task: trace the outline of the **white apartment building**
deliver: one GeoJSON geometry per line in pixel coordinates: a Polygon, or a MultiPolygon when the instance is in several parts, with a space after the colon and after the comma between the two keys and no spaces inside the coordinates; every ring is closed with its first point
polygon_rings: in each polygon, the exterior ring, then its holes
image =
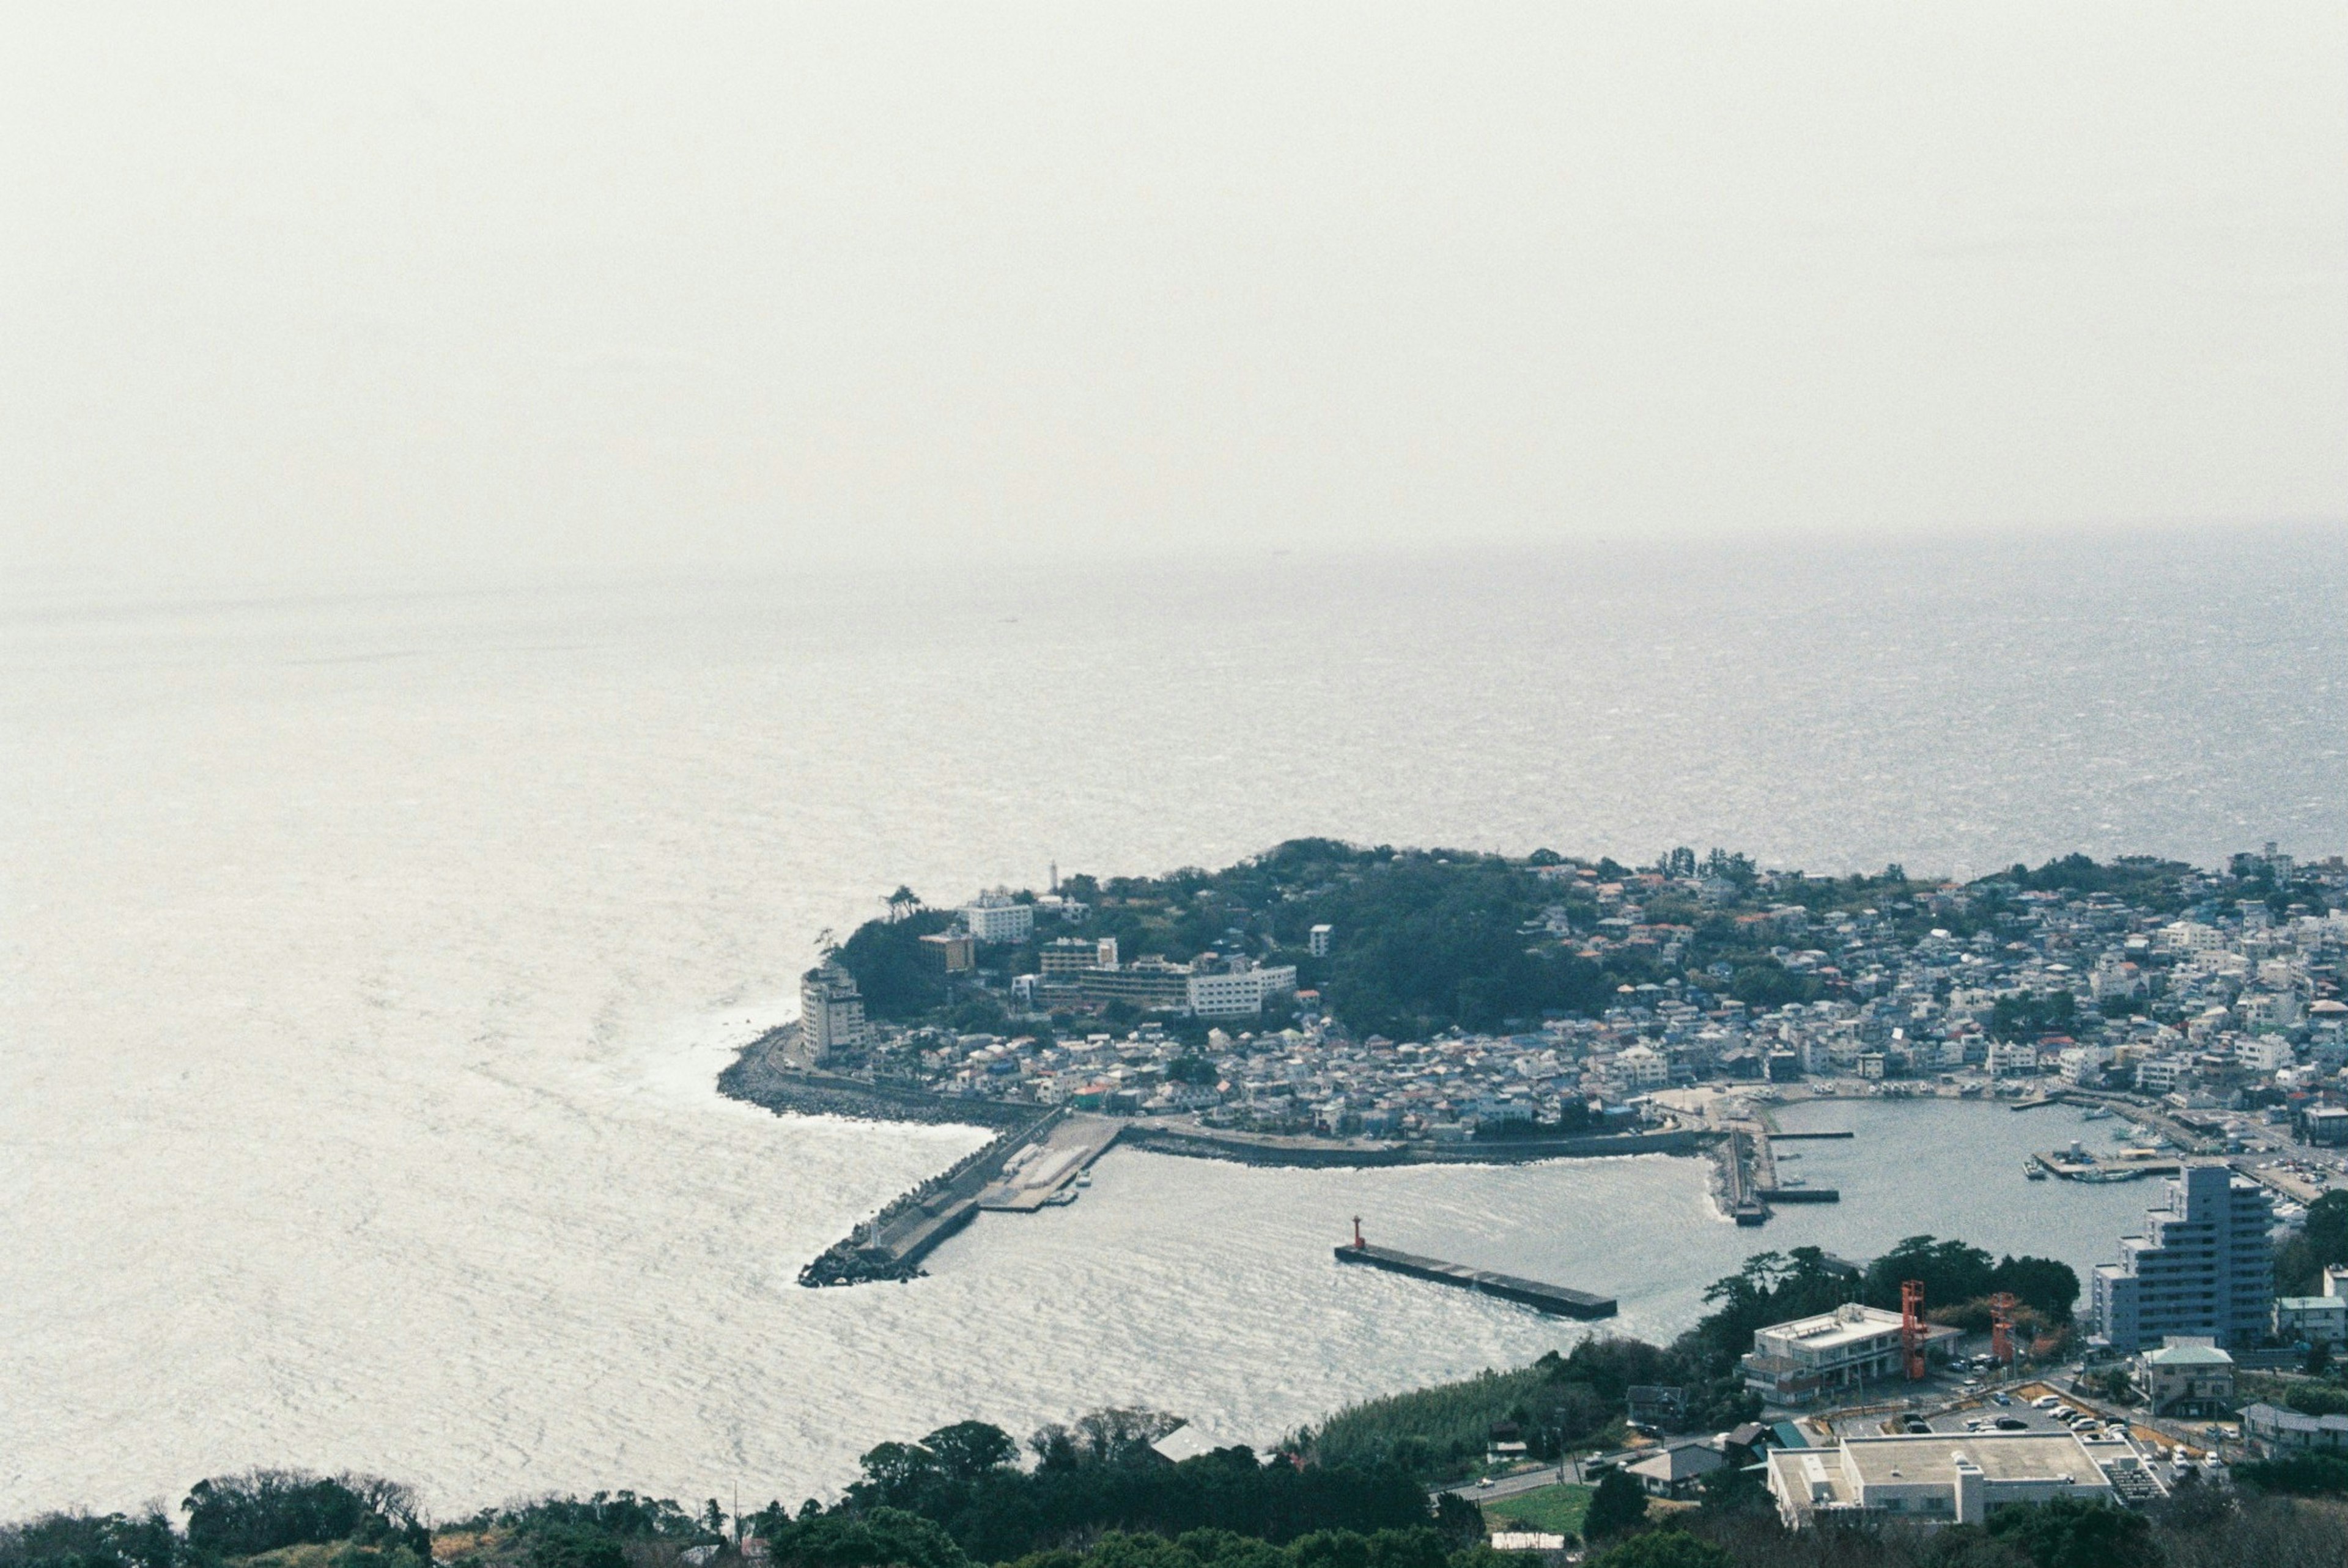
{"type": "Polygon", "coordinates": [[[2268,1034],[2243,1037],[2235,1043],[2234,1055],[2237,1066],[2250,1071],[2264,1074],[2276,1072],[2293,1064],[2293,1053],[2290,1042],[2280,1036],[2268,1034]]]}
{"type": "Polygon", "coordinates": [[[862,1046],[866,1038],[863,1003],[853,976],[833,958],[829,957],[803,976],[800,993],[800,1012],[795,1059],[808,1066],[819,1065],[837,1050],[862,1046]]]}
{"type": "Polygon", "coordinates": [[[1235,959],[1231,970],[1221,973],[1192,973],[1187,980],[1187,999],[1190,1013],[1201,1017],[1237,1017],[1261,1014],[1267,1001],[1295,992],[1297,969],[1292,965],[1258,967],[1235,959]]]}
{"type": "Polygon", "coordinates": [[[1328,924],[1316,924],[1310,928],[1308,935],[1308,951],[1313,958],[1324,958],[1330,955],[1334,927],[1328,924]]]}
{"type": "Polygon", "coordinates": [[[1015,943],[1026,940],[1034,931],[1034,906],[1015,901],[1008,893],[999,890],[980,895],[960,911],[972,937],[981,944],[1015,943]]]}
{"type": "MultiPolygon", "coordinates": [[[[2062,1498],[2111,1503],[2120,1496],[2105,1467],[2071,1431],[2048,1430],[1844,1438],[1835,1448],[1772,1450],[1768,1457],[1768,1484],[1785,1525],[1797,1530],[1824,1522],[1905,1521],[1916,1523],[1981,1523],[1999,1506],[2062,1498]]],[[[2124,1445],[2113,1445],[2113,1468],[2144,1471],[2140,1457],[2124,1445]]],[[[2147,1485],[2159,1484],[2145,1471],[2147,1485]]]]}
{"type": "Polygon", "coordinates": [[[1670,1067],[1668,1059],[1650,1046],[1639,1043],[1622,1051],[1615,1059],[1615,1071],[1626,1086],[1636,1091],[1667,1087],[1670,1081],[1670,1067]]]}
{"type": "Polygon", "coordinates": [[[2167,1183],[2167,1204],[2148,1212],[2147,1235],[2122,1238],[2120,1263],[2097,1266],[2090,1276],[2090,1313],[2095,1330],[2116,1350],[2130,1354],[2171,1336],[2208,1337],[2222,1347],[2256,1345],[2271,1325],[2272,1204],[2264,1188],[2219,1164],[2191,1166],[2167,1183]]]}

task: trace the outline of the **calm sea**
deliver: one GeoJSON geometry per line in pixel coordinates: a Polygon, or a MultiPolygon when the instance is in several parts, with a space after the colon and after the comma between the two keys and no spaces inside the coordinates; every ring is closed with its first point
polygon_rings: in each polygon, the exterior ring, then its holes
{"type": "Polygon", "coordinates": [[[1740,1234],[1711,1214],[1699,1164],[1659,1158],[1490,1170],[1282,1173],[1117,1153],[1074,1208],[982,1220],[911,1286],[808,1293],[794,1273],[859,1216],[978,1141],[973,1132],[781,1120],[714,1097],[729,1047],[778,1015],[819,930],[850,927],[901,881],[936,899],[1064,871],[1219,864],[1291,835],[1650,856],[1673,845],[1741,847],[1773,864],[1971,871],[2076,849],[2212,857],[2271,838],[2303,855],[2347,847],[2348,539],[2312,528],[1909,548],[1348,562],[1294,556],[975,576],[845,577],[149,605],[16,601],[0,621],[6,841],[0,891],[0,1515],[70,1502],[122,1507],[252,1462],[362,1467],[417,1481],[445,1512],[551,1487],[790,1500],[838,1487],[867,1445],[970,1416],[1021,1430],[1103,1403],[1149,1402],[1259,1442],[1347,1399],[1533,1356],[1577,1331],[1507,1308],[1334,1266],[1327,1253],[1356,1212],[1378,1238],[1618,1295],[1626,1331],[1671,1334],[1749,1247],[1812,1242],[1853,1254],[1922,1231],[2095,1261],[2150,1193],[2022,1183],[2018,1155],[2060,1129],[1978,1107],[1821,1107],[1862,1134],[1804,1157],[1847,1201],[1740,1234]]]}

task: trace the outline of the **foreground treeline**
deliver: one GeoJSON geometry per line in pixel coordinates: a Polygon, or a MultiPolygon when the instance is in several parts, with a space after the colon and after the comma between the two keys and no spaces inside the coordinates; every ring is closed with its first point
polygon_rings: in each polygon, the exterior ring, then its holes
{"type": "MultiPolygon", "coordinates": [[[[366,1477],[258,1471],[201,1482],[184,1501],[184,1529],[159,1511],[140,1516],[57,1514],[0,1529],[0,1568],[1535,1568],[1484,1545],[1478,1510],[1450,1495],[1437,1502],[1401,1467],[1305,1464],[1232,1448],[1169,1465],[1149,1450],[1146,1435],[1165,1424],[1147,1412],[1112,1411],[1033,1437],[1024,1464],[1007,1435],[982,1423],[956,1423],[916,1442],[886,1442],[865,1456],[862,1477],[836,1504],[770,1505],[738,1519],[625,1491],[536,1501],[427,1528],[406,1489],[366,1477]]],[[[1618,1471],[1601,1483],[1587,1517],[1591,1568],[2333,1568],[2348,1559],[2348,1461],[2322,1459],[2238,1467],[2235,1486],[2197,1482],[2142,1513],[2065,1501],[2003,1510],[1982,1527],[1783,1530],[1758,1481],[1733,1469],[1714,1477],[1694,1506],[1653,1505],[1618,1471]]]]}

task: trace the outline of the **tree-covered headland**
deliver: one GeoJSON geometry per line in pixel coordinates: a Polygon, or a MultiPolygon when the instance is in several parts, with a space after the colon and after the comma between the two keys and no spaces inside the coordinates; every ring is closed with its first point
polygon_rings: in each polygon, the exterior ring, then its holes
{"type": "MultiPolygon", "coordinates": [[[[1154,956],[1181,964],[1208,954],[1296,967],[1300,988],[1318,993],[1323,1010],[1358,1036],[1421,1037],[1455,1027],[1472,1031],[1529,1026],[1547,1015],[1597,1016],[1630,988],[1666,985],[1763,1009],[1832,995],[1838,978],[1786,962],[1786,920],[1795,911],[1808,924],[1863,912],[1886,941],[1915,941],[1936,930],[1959,942],[1993,930],[2016,897],[2050,891],[2113,895],[2147,910],[2175,913],[2190,903],[2192,866],[2139,856],[2101,865],[2078,855],[1975,880],[1953,901],[1941,882],[1913,879],[1897,864],[1879,873],[1827,876],[1759,868],[1745,855],[1672,849],[1646,866],[1571,859],[1543,849],[1520,857],[1459,850],[1367,847],[1307,837],[1217,871],[1187,866],[1160,876],[1066,876],[1050,900],[1023,889],[1014,898],[1083,914],[1080,926],[1045,917],[1027,942],[982,948],[974,973],[948,974],[920,943],[955,923],[953,907],[929,907],[904,887],[839,952],[876,1020],[984,1030],[1005,1022],[1004,979],[1038,969],[1040,945],[1067,935],[1114,939],[1124,962],[1154,956]],[[1324,924],[1340,935],[1325,957],[1311,951],[1310,931],[1324,924]]],[[[2016,999],[2000,1020],[2006,1031],[2061,1025],[2061,1001],[2016,999]]],[[[2282,904],[2303,893],[2323,907],[2323,894],[2283,884],[2267,895],[2282,904]]]]}

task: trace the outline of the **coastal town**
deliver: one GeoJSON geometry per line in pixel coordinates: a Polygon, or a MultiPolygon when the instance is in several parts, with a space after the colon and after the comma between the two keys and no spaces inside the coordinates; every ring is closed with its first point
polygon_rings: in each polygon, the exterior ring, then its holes
{"type": "MultiPolygon", "coordinates": [[[[767,1104],[984,1122],[1000,1135],[869,1222],[801,1276],[811,1286],[916,1276],[924,1252],[979,1212],[1075,1202],[1090,1163],[1116,1141],[1165,1152],[1287,1165],[1523,1160],[1633,1151],[1711,1154],[1722,1211],[1757,1225],[1775,1203],[1836,1200],[1782,1169],[1774,1144],[1846,1133],[1787,1131],[1776,1112],[1799,1101],[1937,1097],[2051,1114],[2032,1180],[2147,1183],[2144,1219],[2085,1279],[2044,1259],[1997,1266],[2060,1276],[2034,1303],[2011,1293],[1979,1254],[1978,1279],[1900,1284],[1895,1310],[1858,1299],[1884,1266],[1809,1254],[1813,1310],[1755,1326],[1733,1376],[1751,1420],[1730,1432],[1681,1432],[1665,1389],[1632,1389],[1632,1446],[1542,1471],[1498,1437],[1475,1501],[1587,1483],[1611,1463],[1663,1500],[1693,1497],[1725,1465],[1761,1474],[1786,1526],[1857,1515],[1974,1522],[2003,1503],[2059,1494],[2139,1507],[2236,1461],[2348,1452],[2348,1392],[2319,1378],[2348,1347],[2348,864],[2299,864],[2271,845],[2214,871],[2169,863],[2066,860],[1971,881],[1814,876],[1677,850],[1642,868],[1540,855],[1515,861],[1311,845],[1220,873],[989,892],[936,909],[906,891],[803,977],[800,1018],[744,1054],[767,1104]],[[1349,939],[1395,970],[1397,926],[1437,960],[1416,997],[1365,989],[1343,965],[1349,939]],[[1429,938],[1423,913],[1464,878],[1478,893],[1447,911],[1451,929],[1507,920],[1503,941],[1429,938]]],[[[1611,1298],[1373,1245],[1357,1225],[1336,1257],[1562,1317],[1610,1317],[1611,1298]]]]}
{"type": "MultiPolygon", "coordinates": [[[[1317,920],[1287,943],[1273,921],[1232,926],[1195,955],[1122,954],[1118,937],[1097,934],[1103,898],[991,893],[942,913],[909,945],[934,968],[945,1002],[910,1020],[868,1010],[852,943],[806,976],[791,1058],[803,1067],[920,1086],[938,1095],[1164,1120],[1245,1133],[1457,1144],[1630,1128],[1671,1119],[1670,1091],[1715,1084],[1771,1094],[1850,1093],[2038,1099],[2052,1091],[2130,1094],[2188,1141],[2239,1153],[2254,1141],[2348,1149],[2348,1007],[2339,997],[2348,936],[2348,868],[2339,858],[2303,866],[2270,848],[2214,872],[2178,866],[2132,879],[2157,896],[2034,885],[2063,874],[1960,884],[1807,877],[1796,871],[1708,876],[1686,851],[1640,872],[1563,862],[1521,867],[1539,897],[1513,932],[1602,976],[1588,1009],[1554,1009],[1480,1030],[1458,1021],[1409,1039],[1355,1026],[1299,974],[1327,967],[1354,932],[1317,920]],[[945,1015],[997,1014],[995,1029],[956,1029],[945,1015]]],[[[2074,1177],[2130,1174],[2096,1150],[2074,1177]]]]}

